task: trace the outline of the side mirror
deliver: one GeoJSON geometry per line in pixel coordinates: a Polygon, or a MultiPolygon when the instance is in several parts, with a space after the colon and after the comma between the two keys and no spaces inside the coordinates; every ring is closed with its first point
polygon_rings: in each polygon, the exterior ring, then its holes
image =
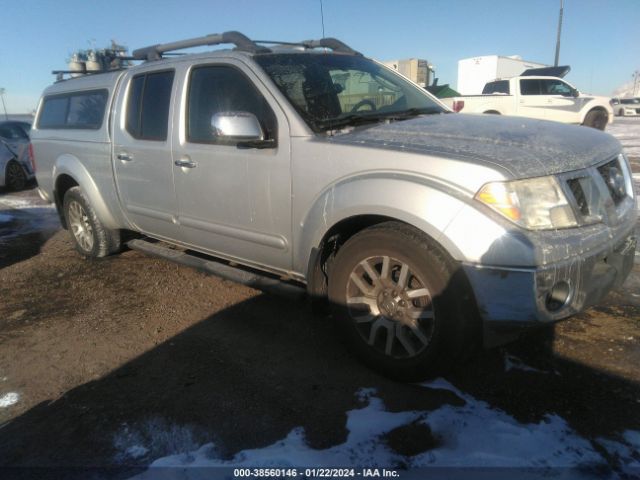
{"type": "Polygon", "coordinates": [[[264,141],[264,133],[259,122],[253,113],[241,112],[221,112],[214,114],[211,118],[211,126],[213,131],[213,135],[226,142],[233,143],[241,141],[264,141]]]}
{"type": "Polygon", "coordinates": [[[575,98],[579,97],[580,93],[577,89],[572,89],[571,95],[575,98]]]}

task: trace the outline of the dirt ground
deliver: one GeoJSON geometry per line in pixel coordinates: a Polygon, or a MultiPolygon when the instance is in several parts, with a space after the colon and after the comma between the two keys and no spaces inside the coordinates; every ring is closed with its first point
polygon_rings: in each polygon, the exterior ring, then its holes
{"type": "MultiPolygon", "coordinates": [[[[392,382],[366,369],[345,350],[326,317],[313,313],[304,301],[288,301],[132,251],[98,261],[83,260],[73,250],[66,231],[57,230],[53,220],[34,230],[18,228],[35,214],[55,220],[55,211],[44,208],[33,211],[21,210],[13,224],[4,225],[4,243],[0,244],[0,394],[18,391],[21,401],[0,410],[0,466],[96,466],[117,464],[118,438],[127,427],[151,421],[189,427],[188,441],[196,447],[214,439],[228,457],[240,450],[266,446],[284,437],[295,427],[303,426],[312,448],[326,448],[345,440],[346,411],[358,406],[358,389],[373,386],[389,411],[417,409],[429,410],[461,401],[451,392],[392,382]]],[[[455,386],[524,422],[540,422],[548,413],[557,413],[579,434],[588,438],[615,437],[625,430],[640,430],[640,268],[637,261],[632,276],[622,288],[608,296],[603,304],[556,326],[555,331],[544,331],[502,348],[486,351],[446,376],[455,386]],[[537,370],[505,369],[505,358],[537,370]]],[[[425,450],[424,432],[407,429],[390,438],[390,446],[401,451],[406,445],[425,450]]],[[[139,463],[166,454],[166,445],[148,453],[139,463]]],[[[19,193],[18,197],[34,199],[34,190],[19,193]]]]}

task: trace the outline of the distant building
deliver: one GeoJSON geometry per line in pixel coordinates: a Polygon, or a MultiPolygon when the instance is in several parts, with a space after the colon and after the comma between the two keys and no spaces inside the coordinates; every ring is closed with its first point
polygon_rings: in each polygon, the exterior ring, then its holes
{"type": "Polygon", "coordinates": [[[507,78],[520,75],[525,70],[550,66],[545,64],[523,60],[520,56],[507,56],[489,55],[463,59],[458,61],[458,69],[457,90],[463,95],[480,95],[486,83],[497,78],[507,78]]]}
{"type": "Polygon", "coordinates": [[[434,70],[433,66],[427,60],[414,58],[405,59],[385,61],[381,63],[403,75],[415,83],[423,87],[427,87],[431,80],[431,75],[434,70]]]}

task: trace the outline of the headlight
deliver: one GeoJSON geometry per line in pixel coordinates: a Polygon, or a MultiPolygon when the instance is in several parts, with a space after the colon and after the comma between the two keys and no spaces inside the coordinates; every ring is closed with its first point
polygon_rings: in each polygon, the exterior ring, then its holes
{"type": "Polygon", "coordinates": [[[475,199],[483,203],[513,222],[527,229],[548,229],[572,227],[578,225],[575,216],[556,178],[552,176],[506,182],[493,182],[485,184],[475,195],[475,199]]]}

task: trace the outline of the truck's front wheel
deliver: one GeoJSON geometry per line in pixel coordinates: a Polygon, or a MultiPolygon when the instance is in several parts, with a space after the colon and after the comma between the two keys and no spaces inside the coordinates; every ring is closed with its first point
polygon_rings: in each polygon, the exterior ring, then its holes
{"type": "Polygon", "coordinates": [[[87,198],[79,187],[71,187],[64,196],[63,211],[66,223],[76,250],[85,257],[99,258],[104,257],[118,250],[120,246],[119,232],[106,229],[101,223],[87,198]]]}
{"type": "Polygon", "coordinates": [[[408,381],[420,380],[438,373],[466,348],[470,346],[471,326],[475,320],[474,312],[469,310],[470,298],[467,291],[458,281],[454,264],[433,241],[412,228],[398,222],[388,222],[367,229],[352,237],[338,252],[331,266],[328,294],[335,320],[345,334],[354,352],[370,366],[393,378],[408,381]]]}
{"type": "Polygon", "coordinates": [[[604,131],[608,122],[608,115],[606,111],[602,110],[592,110],[587,113],[583,125],[594,128],[604,131]]]}

